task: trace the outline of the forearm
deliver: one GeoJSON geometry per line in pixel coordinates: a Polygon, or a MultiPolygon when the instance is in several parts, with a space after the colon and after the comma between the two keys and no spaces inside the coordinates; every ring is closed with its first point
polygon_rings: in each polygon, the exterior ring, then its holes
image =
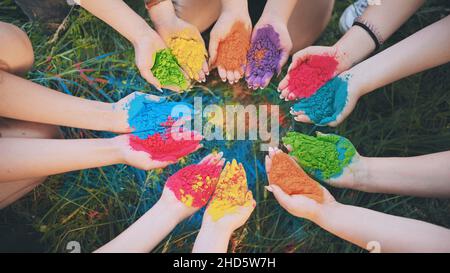
{"type": "Polygon", "coordinates": [[[171,20],[176,17],[175,10],[172,1],[168,0],[166,0],[152,7],[148,12],[150,17],[156,28],[158,30],[160,26],[164,24],[170,24],[170,20],[171,20]]]}
{"type": "Polygon", "coordinates": [[[366,248],[371,241],[379,244],[381,252],[450,252],[450,230],[421,221],[394,216],[363,208],[335,203],[324,207],[315,222],[323,228],[335,235],[361,247],[366,248]]]}
{"type": "Polygon", "coordinates": [[[370,58],[349,70],[349,73],[354,76],[360,91],[362,95],[370,92],[376,89],[408,76],[445,63],[450,61],[450,52],[447,47],[450,43],[450,33],[448,29],[450,25],[450,16],[447,17],[427,27],[380,53],[370,58]]]}
{"type": "Polygon", "coordinates": [[[111,241],[94,252],[104,252],[108,253],[115,252],[148,253],[173,230],[180,220],[178,213],[172,208],[158,201],[153,207],[127,229],[111,241]]]}
{"type": "Polygon", "coordinates": [[[22,120],[57,125],[95,130],[108,131],[122,131],[114,124],[118,124],[119,117],[115,113],[112,104],[95,101],[74,97],[42,86],[8,73],[0,71],[0,116],[22,120]]]}
{"type": "Polygon", "coordinates": [[[246,0],[221,0],[222,8],[222,13],[227,12],[236,13],[236,12],[248,14],[248,1],[246,0]]]}
{"type": "Polygon", "coordinates": [[[216,229],[202,226],[196,239],[194,245],[192,252],[195,253],[226,253],[228,248],[230,238],[233,231],[216,229]]]}
{"type": "Polygon", "coordinates": [[[0,182],[6,182],[19,180],[28,178],[41,177],[78,170],[105,166],[122,163],[124,163],[121,152],[116,146],[111,139],[78,139],[74,140],[40,139],[12,138],[0,138],[0,178],[0,182]]]}
{"type": "MultiPolygon", "coordinates": [[[[284,0],[282,4],[281,5],[279,0],[268,0],[265,7],[262,15],[261,18],[264,18],[268,16],[271,16],[279,18],[284,22],[287,24],[290,17],[296,5],[298,0],[284,0]]],[[[299,0],[302,1],[306,1],[304,0],[299,0]]]]}
{"type": "Polygon", "coordinates": [[[152,35],[155,33],[148,24],[143,19],[121,0],[82,0],[80,5],[94,15],[112,27],[128,40],[134,44],[143,36],[152,35]]]}
{"type": "MultiPolygon", "coordinates": [[[[385,1],[380,5],[370,5],[366,10],[362,16],[363,20],[368,22],[375,27],[377,31],[383,40],[388,39],[407,19],[411,17],[424,2],[424,0],[413,0],[409,1],[399,0],[391,0],[389,1],[385,1]]],[[[358,26],[353,26],[345,34],[335,45],[342,54],[344,54],[347,59],[347,69],[363,60],[375,50],[375,43],[365,30],[358,26]]]]}
{"type": "Polygon", "coordinates": [[[363,191],[372,192],[417,196],[430,197],[442,197],[446,198],[450,197],[450,151],[421,156],[400,158],[362,158],[365,176],[357,185],[358,189],[363,191]]]}

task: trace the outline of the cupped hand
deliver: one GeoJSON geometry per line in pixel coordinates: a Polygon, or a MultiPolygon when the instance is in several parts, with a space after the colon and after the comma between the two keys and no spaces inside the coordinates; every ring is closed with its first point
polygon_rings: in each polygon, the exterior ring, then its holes
{"type": "Polygon", "coordinates": [[[164,20],[157,23],[156,28],[159,33],[177,59],[179,64],[190,78],[200,82],[206,82],[206,77],[209,73],[209,68],[207,62],[207,58],[208,54],[205,45],[204,41],[198,29],[194,25],[190,24],[179,18],[174,14],[172,15],[168,15],[164,20]]]}
{"type": "Polygon", "coordinates": [[[112,104],[112,107],[114,115],[113,128],[114,128],[113,132],[120,133],[129,133],[132,131],[129,125],[128,120],[129,119],[128,112],[131,102],[136,99],[136,97],[140,96],[144,97],[147,101],[160,102],[164,101],[165,99],[164,97],[154,96],[156,95],[147,94],[140,92],[133,92],[117,102],[112,104]]]}
{"type": "Polygon", "coordinates": [[[299,65],[305,62],[312,56],[327,56],[334,57],[337,63],[336,70],[335,68],[334,74],[331,75],[330,79],[338,75],[351,67],[351,63],[349,59],[348,54],[343,53],[338,47],[334,46],[326,47],[328,46],[310,46],[295,53],[292,58],[292,61],[288,69],[287,75],[283,79],[280,83],[278,87],[278,92],[280,92],[280,98],[287,100],[293,100],[298,99],[295,93],[288,89],[289,83],[291,70],[295,68],[299,65]]]}
{"type": "Polygon", "coordinates": [[[315,94],[308,98],[301,99],[292,107],[290,112],[296,121],[304,123],[312,123],[319,126],[326,126],[335,127],[342,123],[351,113],[354,109],[358,101],[362,94],[358,87],[357,80],[349,73],[345,72],[340,75],[332,79],[319,89],[315,94]]]}
{"type": "Polygon", "coordinates": [[[248,10],[238,7],[237,10],[221,12],[222,13],[211,31],[210,36],[209,50],[210,58],[209,64],[210,68],[217,67],[219,75],[224,82],[227,81],[231,84],[238,82],[244,76],[247,54],[251,37],[252,25],[248,10]],[[231,58],[234,60],[229,60],[223,61],[224,58],[231,58]],[[226,52],[218,52],[218,49],[220,49],[226,52]],[[221,46],[227,47],[222,49],[221,46]]]}
{"type": "Polygon", "coordinates": [[[112,139],[114,146],[118,148],[119,154],[120,154],[121,162],[122,163],[144,170],[148,170],[164,168],[172,164],[176,163],[176,161],[163,161],[153,160],[149,154],[143,151],[137,151],[132,148],[130,144],[130,135],[121,135],[112,139]]]}
{"type": "Polygon", "coordinates": [[[137,41],[133,43],[135,54],[135,61],[138,68],[142,77],[148,82],[153,85],[160,91],[162,87],[161,84],[157,78],[153,74],[151,70],[154,64],[156,55],[159,51],[167,47],[164,42],[161,38],[155,31],[150,34],[141,36],[137,41]]]}
{"type": "Polygon", "coordinates": [[[205,212],[203,217],[202,228],[206,228],[216,230],[229,232],[230,233],[244,225],[247,221],[251,215],[256,206],[256,202],[253,197],[251,191],[249,191],[249,199],[250,201],[248,205],[237,206],[233,213],[228,213],[223,216],[214,222],[211,215],[208,212],[208,208],[205,212]]]}
{"type": "MultiPolygon", "coordinates": [[[[270,70],[263,70],[264,76],[262,73],[258,73],[263,66],[267,66],[267,64],[263,63],[252,65],[251,55],[247,60],[246,75],[246,79],[249,87],[254,89],[267,87],[270,81],[275,74],[279,75],[283,66],[286,64],[293,46],[293,44],[286,24],[279,18],[272,16],[266,16],[261,18],[254,28],[252,38],[250,52],[258,46],[258,32],[270,26],[276,34],[278,41],[272,41],[271,44],[276,48],[276,52],[270,53],[273,57],[273,53],[277,56],[271,59],[279,60],[275,63],[270,62],[270,70]]],[[[264,52],[264,48],[262,52],[264,52]]]]}

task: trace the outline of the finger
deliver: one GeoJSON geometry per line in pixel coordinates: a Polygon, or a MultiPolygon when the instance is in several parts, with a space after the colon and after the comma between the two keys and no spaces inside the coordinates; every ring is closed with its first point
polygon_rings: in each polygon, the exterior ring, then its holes
{"type": "Polygon", "coordinates": [[[306,123],[307,123],[311,124],[312,122],[308,116],[304,115],[301,115],[294,117],[295,120],[299,122],[306,123]]]}
{"type": "Polygon", "coordinates": [[[288,95],[287,99],[288,97],[288,101],[289,99],[291,101],[296,99],[298,97],[293,93],[291,91],[288,95]]]}
{"type": "Polygon", "coordinates": [[[206,80],[206,76],[204,72],[202,71],[204,70],[200,70],[198,74],[199,82],[205,82],[206,80]]]}
{"type": "Polygon", "coordinates": [[[202,69],[205,75],[209,75],[209,68],[208,63],[205,59],[205,62],[203,64],[202,69]]]}
{"type": "Polygon", "coordinates": [[[234,76],[234,80],[235,78],[234,83],[237,83],[241,78],[241,73],[240,75],[239,71],[235,71],[233,72],[234,76]]]}
{"type": "Polygon", "coordinates": [[[176,163],[174,162],[162,161],[152,160],[152,166],[155,170],[156,169],[164,168],[170,165],[176,163]]]}
{"type": "Polygon", "coordinates": [[[146,98],[147,99],[151,101],[158,102],[163,102],[167,99],[164,97],[162,97],[150,94],[145,94],[146,98]]]}
{"type": "Polygon", "coordinates": [[[287,88],[283,90],[282,91],[280,95],[280,99],[284,99],[287,98],[288,94],[289,94],[289,90],[287,88]]]}
{"type": "Polygon", "coordinates": [[[289,74],[287,74],[282,80],[279,85],[278,87],[278,91],[280,92],[286,88],[288,87],[289,81],[289,74]]]}
{"type": "Polygon", "coordinates": [[[255,77],[256,76],[252,75],[247,79],[246,78],[248,85],[248,87],[252,89],[254,85],[255,77]]]}
{"type": "Polygon", "coordinates": [[[253,86],[253,90],[255,90],[260,87],[260,83],[262,78],[261,76],[258,76],[254,78],[253,86]]]}
{"type": "Polygon", "coordinates": [[[162,88],[167,89],[173,91],[177,93],[180,93],[182,91],[180,87],[172,85],[168,86],[165,86],[162,88]]]}
{"type": "Polygon", "coordinates": [[[269,174],[271,167],[272,162],[270,157],[268,156],[270,155],[266,155],[265,158],[265,165],[266,173],[269,174]]]}
{"type": "Polygon", "coordinates": [[[233,71],[227,71],[227,78],[229,83],[232,84],[234,83],[234,75],[233,71]]]}
{"type": "Polygon", "coordinates": [[[227,78],[227,74],[226,70],[222,67],[220,66],[219,65],[218,70],[219,75],[223,82],[226,82],[227,78]]]}
{"type": "Polygon", "coordinates": [[[287,145],[284,145],[289,152],[291,152],[293,149],[291,145],[289,144],[285,144],[287,145]]]}
{"type": "Polygon", "coordinates": [[[260,88],[265,88],[269,85],[270,81],[273,76],[273,73],[266,73],[262,78],[260,82],[260,88]]]}
{"type": "Polygon", "coordinates": [[[279,76],[284,65],[287,61],[289,57],[289,51],[285,50],[283,50],[282,54],[281,52],[280,60],[277,70],[277,75],[279,76]]]}
{"type": "Polygon", "coordinates": [[[278,187],[277,185],[273,184],[269,186],[270,187],[274,196],[282,207],[286,209],[291,206],[292,200],[292,198],[278,187]]]}
{"type": "Polygon", "coordinates": [[[210,154],[206,156],[197,164],[206,164],[212,159],[214,155],[212,154],[210,154]]]}
{"type": "Polygon", "coordinates": [[[155,86],[155,88],[162,92],[161,85],[158,79],[155,77],[154,76],[150,69],[140,69],[140,72],[143,78],[148,82],[154,86],[155,86]]]}

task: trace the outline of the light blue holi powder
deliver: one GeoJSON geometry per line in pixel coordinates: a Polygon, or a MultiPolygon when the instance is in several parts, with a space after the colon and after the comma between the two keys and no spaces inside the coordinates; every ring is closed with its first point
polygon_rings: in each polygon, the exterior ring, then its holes
{"type": "Polygon", "coordinates": [[[326,126],[327,124],[336,120],[338,116],[343,110],[347,102],[348,92],[348,78],[335,77],[323,86],[313,95],[311,97],[302,99],[291,108],[296,112],[303,111],[310,119],[314,123],[319,126],[326,126]]]}
{"type": "Polygon", "coordinates": [[[181,102],[168,102],[164,100],[156,101],[149,99],[149,97],[143,94],[138,94],[135,98],[130,101],[129,105],[127,105],[128,109],[128,122],[131,129],[132,127],[132,134],[137,136],[142,139],[146,139],[149,136],[158,133],[163,133],[168,129],[163,124],[167,122],[168,118],[171,117],[175,121],[184,116],[188,116],[193,114],[193,106],[187,103],[181,102]]]}

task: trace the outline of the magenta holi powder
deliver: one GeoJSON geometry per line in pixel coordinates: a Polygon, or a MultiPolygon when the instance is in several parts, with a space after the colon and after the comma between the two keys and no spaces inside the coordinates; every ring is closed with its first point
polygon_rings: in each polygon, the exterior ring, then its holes
{"type": "Polygon", "coordinates": [[[246,76],[246,80],[251,83],[256,79],[260,78],[260,82],[255,84],[261,84],[267,80],[267,78],[271,78],[278,70],[282,52],[280,44],[280,38],[278,34],[270,24],[265,27],[258,29],[252,42],[251,47],[247,55],[247,63],[249,72],[246,76]]]}
{"type": "Polygon", "coordinates": [[[180,170],[171,176],[167,181],[166,186],[174,193],[178,200],[179,200],[189,207],[194,207],[199,208],[205,206],[213,193],[219,178],[221,172],[222,166],[213,164],[202,163],[198,164],[190,165],[180,170]]]}
{"type": "MultiPolygon", "coordinates": [[[[138,136],[130,135],[130,145],[134,151],[143,151],[149,154],[153,160],[164,161],[175,161],[195,151],[199,145],[201,140],[194,132],[183,133],[186,137],[179,139],[173,137],[171,129],[175,122],[176,121],[169,116],[167,120],[159,125],[167,129],[165,132],[148,135],[146,139],[142,139],[138,136]]],[[[179,132],[181,135],[181,127],[179,132]]]]}
{"type": "Polygon", "coordinates": [[[312,55],[307,57],[304,61],[297,63],[294,68],[290,70],[289,74],[288,87],[289,91],[294,94],[297,99],[307,98],[311,96],[328,81],[334,77],[338,64],[338,63],[335,57],[326,55],[312,55]]]}

